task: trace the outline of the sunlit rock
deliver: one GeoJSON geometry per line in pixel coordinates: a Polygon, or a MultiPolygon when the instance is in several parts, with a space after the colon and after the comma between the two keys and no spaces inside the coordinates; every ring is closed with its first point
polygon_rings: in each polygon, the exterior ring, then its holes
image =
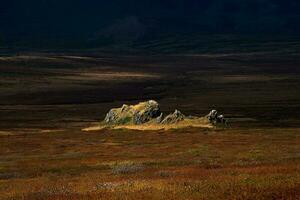
{"type": "Polygon", "coordinates": [[[163,119],[161,123],[162,124],[172,124],[176,123],[185,119],[185,117],[180,111],[176,110],[175,109],[174,113],[170,114],[163,119]]]}
{"type": "Polygon", "coordinates": [[[140,103],[135,105],[130,105],[130,106],[125,104],[120,108],[115,108],[110,110],[107,114],[104,120],[105,123],[112,124],[120,125],[123,124],[142,124],[148,122],[153,119],[159,117],[161,114],[160,110],[159,105],[156,101],[152,100],[140,103]]]}

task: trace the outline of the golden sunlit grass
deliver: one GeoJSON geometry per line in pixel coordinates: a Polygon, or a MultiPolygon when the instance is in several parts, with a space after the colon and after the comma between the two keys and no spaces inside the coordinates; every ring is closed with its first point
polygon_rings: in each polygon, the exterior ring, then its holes
{"type": "Polygon", "coordinates": [[[127,125],[119,125],[115,126],[103,125],[96,125],[86,128],[82,129],[82,130],[87,132],[94,131],[98,131],[104,129],[120,129],[137,130],[141,131],[168,130],[174,129],[193,128],[191,127],[198,128],[204,128],[211,129],[215,127],[210,123],[206,117],[202,117],[202,118],[189,119],[185,119],[174,124],[161,124],[151,123],[151,122],[140,125],[131,124],[127,125]]]}
{"type": "Polygon", "coordinates": [[[7,131],[0,131],[0,136],[8,136],[15,135],[11,132],[7,131]]]}
{"type": "Polygon", "coordinates": [[[96,72],[86,72],[72,73],[74,74],[59,77],[55,77],[55,78],[64,80],[81,81],[101,81],[99,80],[105,81],[103,80],[110,81],[130,81],[142,79],[155,79],[159,78],[159,75],[145,73],[127,72],[101,72],[94,71],[96,72]]]}
{"type": "Polygon", "coordinates": [[[104,130],[88,134],[82,132],[72,131],[44,133],[36,133],[20,135],[1,136],[0,145],[1,158],[0,171],[0,199],[26,199],[30,200],[41,199],[180,199],[289,199],[300,199],[300,157],[299,153],[300,139],[296,128],[278,129],[251,129],[241,128],[220,130],[189,129],[162,131],[156,131],[104,130]]]}

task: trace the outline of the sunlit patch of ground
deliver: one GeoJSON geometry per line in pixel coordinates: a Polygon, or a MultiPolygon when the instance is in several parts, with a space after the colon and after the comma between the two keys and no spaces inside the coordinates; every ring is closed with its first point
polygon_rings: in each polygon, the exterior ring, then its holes
{"type": "Polygon", "coordinates": [[[14,135],[14,133],[9,131],[0,131],[0,136],[9,136],[14,135]]]}
{"type": "Polygon", "coordinates": [[[0,57],[0,60],[3,61],[19,61],[34,60],[40,59],[47,60],[56,60],[56,58],[47,56],[43,56],[29,55],[23,55],[19,56],[10,56],[6,57],[4,56],[0,57]]]}
{"type": "Polygon", "coordinates": [[[96,72],[81,72],[76,74],[63,76],[59,77],[55,77],[55,78],[68,80],[81,81],[90,81],[109,80],[120,81],[125,80],[129,81],[131,78],[131,82],[132,81],[140,79],[153,79],[161,77],[158,75],[146,73],[128,72],[100,72],[94,71],[96,72]]]}
{"type": "Polygon", "coordinates": [[[174,124],[158,124],[148,123],[140,125],[118,125],[114,126],[106,125],[97,125],[82,129],[83,131],[87,131],[87,132],[91,131],[95,131],[105,129],[120,129],[137,130],[141,131],[154,130],[163,130],[178,129],[182,129],[190,127],[199,128],[208,128],[210,129],[215,127],[207,121],[209,120],[207,120],[204,116],[203,118],[191,119],[186,119],[182,121],[178,122],[174,124]]]}
{"type": "Polygon", "coordinates": [[[192,76],[193,76],[192,80],[201,80],[206,81],[212,83],[218,84],[233,83],[238,83],[257,82],[263,82],[278,81],[282,81],[287,80],[293,78],[298,78],[300,77],[296,75],[294,76],[274,75],[262,75],[258,74],[250,75],[249,74],[245,75],[221,75],[221,76],[217,74],[207,74],[204,76],[202,75],[206,73],[204,73],[200,71],[199,72],[195,72],[192,76]],[[199,74],[198,75],[198,76],[195,75],[199,74]]]}
{"type": "Polygon", "coordinates": [[[39,132],[44,133],[54,133],[66,131],[62,129],[44,129],[39,132]]]}
{"type": "MultiPolygon", "coordinates": [[[[73,56],[69,55],[71,56],[59,56],[62,58],[72,59],[85,60],[94,60],[96,59],[92,57],[80,56],[73,56]]],[[[98,57],[97,59],[99,59],[98,57]]]]}

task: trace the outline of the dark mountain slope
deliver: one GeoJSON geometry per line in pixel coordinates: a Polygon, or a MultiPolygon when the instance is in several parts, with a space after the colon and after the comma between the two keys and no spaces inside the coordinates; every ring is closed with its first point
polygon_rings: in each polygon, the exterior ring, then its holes
{"type": "Polygon", "coordinates": [[[170,1],[146,0],[142,1],[132,0],[125,1],[121,0],[94,0],[86,1],[80,0],[66,1],[50,0],[40,0],[24,1],[16,0],[2,3],[0,10],[0,36],[1,46],[18,47],[32,47],[45,49],[50,48],[91,48],[115,45],[120,43],[128,45],[133,43],[141,43],[154,40],[159,40],[168,36],[183,38],[187,35],[200,34],[234,34],[241,35],[270,34],[283,35],[298,34],[300,30],[299,26],[300,16],[300,2],[296,0],[204,0],[174,0],[170,1]]]}

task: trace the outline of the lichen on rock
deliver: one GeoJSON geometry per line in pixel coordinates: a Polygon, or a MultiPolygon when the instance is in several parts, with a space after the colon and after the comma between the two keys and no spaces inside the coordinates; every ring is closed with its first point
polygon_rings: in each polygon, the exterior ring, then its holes
{"type": "MultiPolygon", "coordinates": [[[[164,114],[161,112],[159,104],[153,100],[142,102],[135,105],[128,105],[124,104],[121,108],[114,108],[109,111],[106,116],[104,120],[99,127],[99,129],[106,128],[122,128],[142,130],[150,130],[169,129],[189,127],[196,127],[211,128],[217,125],[217,123],[222,123],[226,122],[223,115],[219,115],[216,110],[212,110],[208,115],[204,117],[186,116],[178,110],[176,110],[172,113],[164,117],[164,114]]],[[[91,127],[84,130],[98,130],[94,127],[91,127]]]]}
{"type": "Polygon", "coordinates": [[[159,117],[161,114],[160,110],[159,105],[156,101],[150,100],[151,101],[142,102],[138,104],[129,106],[125,104],[120,108],[115,108],[110,110],[107,114],[104,120],[105,123],[110,124],[120,125],[129,124],[141,124],[146,123],[155,118],[159,117]]]}

